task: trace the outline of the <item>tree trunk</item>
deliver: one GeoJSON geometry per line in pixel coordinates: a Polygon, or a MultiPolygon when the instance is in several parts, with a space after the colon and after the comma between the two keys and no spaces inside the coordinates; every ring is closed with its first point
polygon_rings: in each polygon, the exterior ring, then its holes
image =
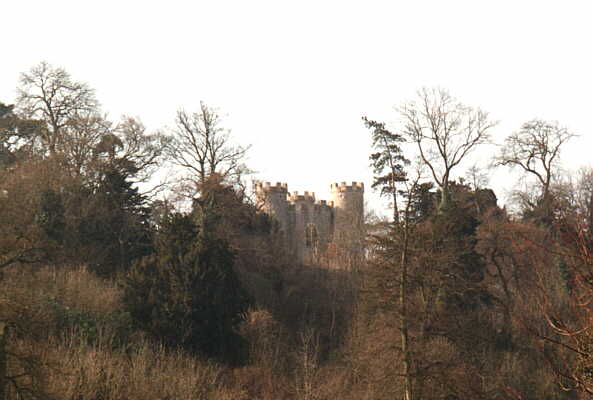
{"type": "Polygon", "coordinates": [[[5,322],[0,322],[0,400],[4,400],[6,398],[7,380],[7,354],[5,349],[6,345],[7,337],[7,331],[5,322]]]}
{"type": "MultiPolygon", "coordinates": [[[[399,222],[399,214],[397,202],[397,194],[395,186],[393,186],[392,190],[393,208],[393,220],[394,224],[400,223],[399,222]]],[[[392,181],[392,185],[394,185],[394,181],[393,183],[392,181]]]]}
{"type": "Polygon", "coordinates": [[[402,371],[404,378],[404,400],[413,400],[412,389],[411,364],[410,356],[408,331],[407,298],[407,272],[409,236],[409,232],[408,221],[405,221],[405,225],[403,226],[404,232],[403,245],[401,257],[401,263],[400,267],[401,271],[400,280],[400,310],[401,314],[400,319],[400,326],[401,342],[403,357],[403,371],[402,371]]]}
{"type": "Polygon", "coordinates": [[[443,180],[443,184],[441,186],[441,196],[440,203],[438,208],[438,212],[441,214],[445,212],[449,207],[450,201],[450,196],[449,185],[448,178],[449,180],[448,173],[443,180]]]}

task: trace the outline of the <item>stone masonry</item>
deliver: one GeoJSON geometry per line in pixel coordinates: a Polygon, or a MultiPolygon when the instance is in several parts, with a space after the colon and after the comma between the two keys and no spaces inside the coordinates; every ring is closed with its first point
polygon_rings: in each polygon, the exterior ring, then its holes
{"type": "Polygon", "coordinates": [[[360,182],[354,182],[350,185],[345,182],[330,184],[331,197],[330,201],[322,200],[316,201],[315,193],[305,191],[302,195],[297,192],[289,193],[287,184],[278,182],[274,185],[266,182],[256,184],[255,188],[257,201],[262,210],[275,218],[278,222],[280,231],[284,234],[288,248],[300,262],[307,263],[311,262],[330,248],[337,249],[346,249],[357,252],[361,250],[362,243],[359,234],[362,228],[364,208],[364,185],[360,182]]]}

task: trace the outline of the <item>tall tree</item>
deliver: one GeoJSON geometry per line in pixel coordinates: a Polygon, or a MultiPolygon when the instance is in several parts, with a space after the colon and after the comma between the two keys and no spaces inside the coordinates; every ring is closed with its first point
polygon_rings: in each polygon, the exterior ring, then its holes
{"type": "Polygon", "coordinates": [[[82,117],[97,113],[99,108],[99,104],[95,96],[95,91],[85,83],[74,81],[66,70],[54,67],[46,62],[41,62],[35,66],[27,73],[21,74],[19,87],[17,89],[17,105],[20,113],[26,118],[42,120],[46,124],[45,129],[41,131],[39,137],[45,150],[52,154],[58,152],[65,139],[65,131],[69,124],[82,117]]]}
{"type": "Polygon", "coordinates": [[[69,199],[69,212],[71,219],[70,245],[81,251],[82,261],[89,263],[98,274],[105,276],[109,276],[128,271],[134,261],[153,252],[152,237],[152,228],[150,224],[150,210],[146,196],[142,195],[130,179],[129,173],[123,168],[108,164],[100,173],[93,186],[84,185],[74,191],[69,199]],[[81,205],[71,204],[79,198],[81,205]]]}
{"type": "Polygon", "coordinates": [[[452,171],[479,145],[487,142],[490,136],[491,130],[497,123],[488,119],[488,114],[480,109],[465,105],[453,97],[444,89],[431,89],[423,88],[418,92],[417,99],[404,103],[398,110],[403,120],[404,132],[412,142],[416,144],[422,160],[428,168],[435,182],[441,190],[442,194],[439,210],[443,210],[448,205],[450,198],[449,184],[452,171]]]}
{"type": "Polygon", "coordinates": [[[234,271],[234,254],[226,241],[209,234],[198,224],[193,216],[174,213],[163,220],[155,241],[156,251],[154,255],[145,258],[136,264],[128,278],[125,289],[125,301],[135,320],[158,339],[169,345],[182,346],[205,355],[222,357],[236,361],[238,339],[236,330],[247,309],[248,299],[234,271]]]}
{"type": "MultiPolygon", "coordinates": [[[[102,164],[118,159],[120,163],[125,162],[134,164],[134,181],[147,182],[160,164],[165,154],[164,149],[170,140],[168,136],[160,133],[148,133],[140,119],[124,116],[119,123],[115,124],[102,115],[93,89],[86,83],[74,81],[66,70],[54,67],[46,62],[41,62],[28,72],[21,75],[18,93],[16,112],[23,121],[34,119],[41,125],[32,134],[28,133],[29,140],[41,155],[58,156],[65,167],[76,176],[92,179],[102,164]]],[[[22,124],[19,132],[27,133],[22,124]]]]}
{"type": "Polygon", "coordinates": [[[22,143],[37,150],[35,154],[50,165],[59,167],[50,171],[57,175],[50,178],[53,186],[47,188],[40,183],[44,195],[39,197],[39,228],[62,239],[60,256],[71,262],[87,262],[99,266],[102,272],[109,273],[127,269],[132,260],[145,255],[150,244],[147,199],[135,185],[139,182],[147,182],[158,168],[165,155],[163,150],[168,142],[168,136],[159,133],[149,134],[139,119],[125,116],[119,123],[115,124],[102,115],[94,91],[85,83],[75,82],[65,70],[42,62],[21,76],[15,117],[12,108],[4,106],[0,111],[0,130],[4,152],[12,156],[22,143]],[[56,219],[55,212],[60,212],[60,218],[56,219]]]}
{"type": "Polygon", "coordinates": [[[200,103],[200,109],[194,113],[189,113],[184,110],[178,110],[173,131],[173,139],[167,147],[167,151],[174,163],[188,170],[194,191],[197,187],[204,185],[209,177],[216,174],[227,184],[238,184],[241,178],[248,170],[244,163],[249,146],[245,147],[233,144],[229,131],[221,126],[221,118],[217,111],[204,103],[200,103]]]}
{"type": "Polygon", "coordinates": [[[103,139],[95,150],[98,153],[108,151],[117,156],[120,160],[124,160],[128,163],[133,164],[135,169],[134,182],[148,182],[159,169],[167,156],[166,149],[172,138],[160,132],[149,133],[141,120],[137,117],[123,116],[112,133],[117,137],[115,139],[107,142],[103,139]]]}
{"type": "Polygon", "coordinates": [[[113,124],[104,117],[97,113],[80,115],[69,121],[67,125],[63,127],[59,147],[56,151],[59,152],[62,163],[74,176],[92,176],[93,170],[96,166],[95,160],[96,150],[99,145],[105,141],[105,137],[110,138],[113,134],[113,124]]]}
{"type": "Polygon", "coordinates": [[[405,166],[410,164],[409,160],[404,157],[401,145],[406,140],[402,135],[392,132],[385,127],[385,123],[370,120],[365,116],[363,120],[366,127],[371,130],[372,140],[372,145],[375,152],[370,155],[371,164],[374,172],[373,188],[380,188],[380,192],[382,196],[386,196],[391,198],[393,210],[393,218],[394,222],[399,221],[398,196],[398,191],[397,184],[405,181],[406,177],[405,166]]]}
{"type": "Polygon", "coordinates": [[[399,323],[401,344],[403,362],[402,365],[402,375],[404,379],[404,400],[413,400],[419,398],[419,396],[414,396],[414,385],[413,358],[413,351],[410,342],[411,315],[409,293],[410,286],[409,267],[411,255],[410,248],[413,222],[412,201],[413,193],[417,190],[421,176],[420,170],[412,181],[407,183],[405,193],[407,200],[404,211],[404,218],[402,226],[399,227],[401,244],[399,262],[399,313],[400,319],[399,323]]]}
{"type": "Polygon", "coordinates": [[[522,196],[523,200],[531,210],[540,209],[545,214],[551,214],[551,187],[557,175],[561,151],[564,144],[576,135],[572,133],[565,128],[560,126],[558,122],[551,122],[535,119],[523,124],[520,130],[513,133],[505,139],[505,143],[500,152],[495,159],[496,164],[513,168],[518,167],[525,173],[535,178],[539,187],[539,195],[532,201],[526,196],[522,196]]]}

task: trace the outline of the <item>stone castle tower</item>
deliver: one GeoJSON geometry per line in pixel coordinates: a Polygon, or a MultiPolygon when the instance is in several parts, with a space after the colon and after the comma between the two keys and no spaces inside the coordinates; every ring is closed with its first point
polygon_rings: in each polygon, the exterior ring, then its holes
{"type": "Polygon", "coordinates": [[[364,183],[354,182],[349,186],[345,181],[340,184],[335,183],[330,186],[331,201],[322,200],[316,201],[314,193],[305,191],[301,196],[297,191],[290,194],[286,183],[278,183],[274,185],[266,182],[256,184],[255,188],[258,205],[268,214],[276,218],[280,230],[284,235],[289,249],[300,262],[308,263],[314,261],[320,254],[324,253],[329,249],[346,251],[350,253],[362,253],[362,234],[364,207],[364,183]]]}

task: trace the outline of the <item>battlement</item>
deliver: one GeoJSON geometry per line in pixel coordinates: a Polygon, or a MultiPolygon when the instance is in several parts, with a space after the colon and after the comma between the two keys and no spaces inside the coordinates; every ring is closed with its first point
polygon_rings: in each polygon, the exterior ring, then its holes
{"type": "Polygon", "coordinates": [[[256,191],[273,192],[288,193],[287,187],[287,183],[276,182],[274,186],[269,182],[259,182],[254,185],[256,186],[255,187],[256,191]]]}
{"type": "Polygon", "coordinates": [[[344,242],[345,238],[352,238],[352,232],[358,232],[364,212],[364,186],[362,182],[347,182],[331,184],[330,200],[317,200],[314,192],[305,191],[300,193],[298,191],[288,192],[287,183],[282,183],[259,182],[254,185],[258,204],[263,212],[274,218],[289,250],[300,262],[320,261],[330,246],[344,246],[343,251],[348,252],[363,252],[354,244],[344,242]]]}
{"type": "Polygon", "coordinates": [[[329,207],[333,207],[333,201],[319,200],[316,203],[316,205],[329,207]]]}
{"type": "Polygon", "coordinates": [[[347,182],[341,182],[340,184],[336,183],[330,185],[330,191],[333,192],[364,192],[364,183],[362,182],[352,182],[352,185],[348,185],[347,182]]]}
{"type": "Polygon", "coordinates": [[[299,191],[295,191],[289,197],[289,201],[293,203],[298,201],[302,201],[315,202],[315,194],[316,193],[312,192],[305,191],[303,195],[299,195],[299,191]]]}

